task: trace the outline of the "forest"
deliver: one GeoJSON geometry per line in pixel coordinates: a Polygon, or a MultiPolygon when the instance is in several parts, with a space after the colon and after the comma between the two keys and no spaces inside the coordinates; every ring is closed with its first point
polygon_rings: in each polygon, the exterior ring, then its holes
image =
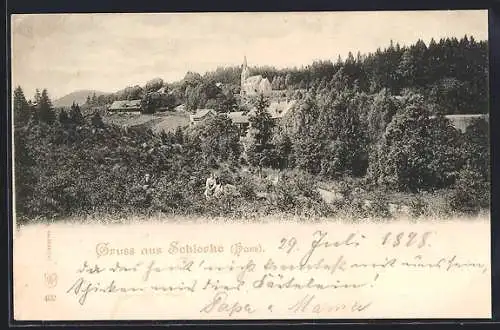
{"type": "MultiPolygon", "coordinates": [[[[351,53],[344,59],[316,61],[300,68],[250,67],[252,74],[261,75],[271,81],[274,90],[283,90],[293,95],[296,90],[315,92],[337,88],[340,83],[361,93],[374,94],[386,89],[393,95],[400,95],[403,91],[410,89],[421,95],[436,107],[432,110],[445,114],[488,114],[488,49],[486,41],[476,41],[471,35],[460,38],[442,38],[437,42],[432,38],[428,44],[421,40],[410,46],[401,46],[392,42],[385,48],[368,54],[351,53]]],[[[213,71],[202,74],[188,71],[181,81],[166,83],[160,78],[153,79],[143,86],[129,86],[117,92],[88,99],[88,103],[96,106],[109,104],[116,100],[142,99],[164,86],[171,93],[163,102],[172,107],[184,103],[191,112],[199,108],[213,108],[225,113],[239,106],[234,94],[239,94],[241,67],[220,67],[213,71]],[[216,87],[220,83],[222,88],[216,87]]]]}
{"type": "MultiPolygon", "coordinates": [[[[244,138],[226,114],[242,106],[235,95],[239,89],[240,68],[220,68],[206,74],[190,73],[180,82],[167,83],[155,78],[142,87],[134,86],[110,95],[89,99],[84,106],[109,104],[112,100],[141,98],[148,105],[155,101],[153,93],[162,87],[171,92],[166,100],[170,105],[185,104],[188,110],[208,107],[216,109],[219,115],[193,127],[180,127],[174,132],[156,134],[146,127],[124,128],[104,123],[99,112],[86,115],[76,103],[69,109],[54,109],[47,90],[36,91],[33,101],[27,99],[21,86],[15,89],[13,98],[15,157],[16,210],[20,219],[57,218],[88,214],[124,215],[160,213],[238,218],[273,214],[309,217],[391,217],[390,204],[401,199],[413,216],[430,215],[443,216],[458,213],[476,213],[489,208],[490,166],[489,123],[479,118],[463,132],[455,129],[444,115],[488,113],[488,76],[487,43],[467,36],[459,40],[452,38],[426,44],[421,40],[410,46],[391,45],[368,55],[349,55],[345,60],[316,62],[299,69],[253,68],[252,73],[269,77],[274,89],[285,91],[299,102],[284,122],[275,123],[268,113],[269,100],[262,95],[251,100],[256,110],[250,119],[252,127],[244,138]],[[215,170],[225,183],[236,186],[237,192],[216,200],[206,200],[203,195],[206,178],[215,170]],[[338,193],[341,197],[333,201],[324,201],[317,187],[338,193]],[[143,182],[146,175],[152,176],[152,182],[143,182]],[[275,183],[270,177],[280,178],[275,183]]],[[[154,107],[146,106],[147,111],[154,111],[154,107]]]]}

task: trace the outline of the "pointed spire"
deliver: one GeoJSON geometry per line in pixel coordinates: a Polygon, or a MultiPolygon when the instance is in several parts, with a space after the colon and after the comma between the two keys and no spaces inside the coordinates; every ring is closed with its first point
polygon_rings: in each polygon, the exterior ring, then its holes
{"type": "Polygon", "coordinates": [[[246,68],[247,66],[247,60],[246,55],[244,56],[243,67],[246,68]]]}

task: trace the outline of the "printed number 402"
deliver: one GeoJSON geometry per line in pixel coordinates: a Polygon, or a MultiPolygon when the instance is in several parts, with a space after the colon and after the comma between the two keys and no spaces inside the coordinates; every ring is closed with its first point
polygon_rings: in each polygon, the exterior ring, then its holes
{"type": "Polygon", "coordinates": [[[54,302],[56,299],[56,295],[51,294],[47,294],[44,298],[45,301],[48,302],[54,302]]]}
{"type": "Polygon", "coordinates": [[[395,234],[389,231],[384,237],[382,244],[383,245],[395,247],[402,245],[408,247],[415,246],[418,248],[422,248],[426,246],[430,246],[428,243],[429,235],[430,237],[431,232],[425,232],[421,234],[414,232],[406,233],[402,232],[395,234]]]}

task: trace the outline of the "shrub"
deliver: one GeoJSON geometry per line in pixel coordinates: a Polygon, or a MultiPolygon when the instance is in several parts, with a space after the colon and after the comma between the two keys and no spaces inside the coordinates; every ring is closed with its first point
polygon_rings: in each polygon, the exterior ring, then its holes
{"type": "Polygon", "coordinates": [[[300,171],[295,170],[293,171],[287,172],[282,176],[274,190],[274,204],[279,211],[284,212],[292,212],[301,215],[307,214],[314,215],[325,214],[327,209],[325,204],[316,188],[317,188],[316,179],[310,174],[300,171]]]}
{"type": "Polygon", "coordinates": [[[417,196],[411,200],[410,203],[410,214],[414,217],[419,217],[428,213],[429,204],[421,197],[417,196]]]}
{"type": "Polygon", "coordinates": [[[467,165],[469,166],[482,175],[484,180],[489,181],[490,179],[490,144],[489,125],[487,121],[481,118],[482,119],[476,119],[468,126],[464,135],[465,140],[464,147],[464,153],[467,165]]]}
{"type": "Polygon", "coordinates": [[[250,178],[246,176],[242,176],[239,180],[237,184],[237,187],[240,194],[242,198],[248,201],[253,201],[256,197],[256,192],[257,188],[255,182],[250,178]]]}
{"type": "Polygon", "coordinates": [[[391,217],[391,212],[390,212],[387,198],[384,194],[376,193],[370,201],[365,208],[367,217],[380,218],[387,218],[391,217]]]}
{"type": "Polygon", "coordinates": [[[467,167],[461,170],[457,181],[454,187],[453,193],[450,197],[450,204],[451,208],[457,211],[472,214],[478,213],[483,208],[488,208],[490,203],[489,191],[490,191],[488,182],[484,181],[481,174],[467,167]]]}

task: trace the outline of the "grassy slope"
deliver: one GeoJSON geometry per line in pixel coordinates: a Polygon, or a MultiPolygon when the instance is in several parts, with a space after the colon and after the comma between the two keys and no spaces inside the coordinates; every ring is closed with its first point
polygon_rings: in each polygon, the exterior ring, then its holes
{"type": "Polygon", "coordinates": [[[170,112],[166,112],[164,113],[158,113],[153,115],[149,114],[129,114],[125,113],[109,114],[103,117],[104,123],[119,125],[117,126],[127,127],[143,125],[152,128],[155,132],[159,133],[162,131],[169,132],[169,131],[173,132],[177,127],[189,125],[189,117],[186,113],[170,112]]]}
{"type": "Polygon", "coordinates": [[[174,112],[172,113],[166,113],[162,116],[160,120],[155,121],[152,126],[153,130],[158,133],[162,131],[169,132],[174,132],[179,126],[183,127],[189,125],[189,117],[187,114],[174,112]]]}

